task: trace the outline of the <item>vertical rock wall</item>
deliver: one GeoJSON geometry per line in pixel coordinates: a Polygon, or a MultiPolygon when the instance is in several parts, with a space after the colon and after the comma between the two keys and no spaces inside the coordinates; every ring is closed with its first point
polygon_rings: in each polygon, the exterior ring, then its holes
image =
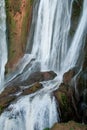
{"type": "Polygon", "coordinates": [[[8,73],[15,68],[15,65],[23,55],[25,51],[25,48],[27,39],[27,35],[29,31],[30,27],[30,25],[32,17],[32,12],[33,0],[6,0],[6,5],[7,21],[7,33],[8,49],[8,62],[6,68],[6,72],[8,73]]]}

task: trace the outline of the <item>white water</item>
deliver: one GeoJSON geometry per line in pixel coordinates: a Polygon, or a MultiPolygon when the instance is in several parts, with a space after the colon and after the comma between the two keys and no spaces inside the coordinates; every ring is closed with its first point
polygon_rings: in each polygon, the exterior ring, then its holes
{"type": "Polygon", "coordinates": [[[41,0],[40,3],[38,11],[38,15],[37,22],[35,29],[34,40],[33,46],[32,53],[41,63],[41,69],[44,70],[50,69],[55,71],[57,72],[61,70],[62,69],[61,66],[62,61],[65,59],[67,52],[69,44],[68,41],[68,36],[70,28],[71,19],[71,15],[72,5],[73,0],[69,1],[69,0],[64,1],[66,0],[41,0]]]}
{"type": "Polygon", "coordinates": [[[7,61],[7,51],[6,36],[6,19],[5,8],[5,4],[4,0],[0,0],[0,91],[3,87],[4,83],[4,79],[5,65],[7,61]]]}
{"type": "MultiPolygon", "coordinates": [[[[57,112],[57,107],[56,102],[54,96],[51,95],[51,92],[58,88],[58,87],[61,82],[61,78],[63,73],[67,70],[76,65],[81,52],[84,46],[84,39],[85,33],[87,26],[87,0],[84,0],[83,11],[77,30],[71,43],[67,42],[69,41],[69,33],[71,21],[71,17],[72,5],[73,0],[40,0],[38,10],[35,8],[38,13],[35,26],[35,31],[33,39],[33,47],[31,52],[32,54],[36,59],[38,61],[41,63],[41,70],[53,70],[57,72],[58,76],[55,80],[43,84],[45,87],[41,90],[29,96],[24,97],[17,102],[17,103],[10,106],[10,111],[7,111],[2,114],[0,118],[0,130],[42,130],[47,127],[51,127],[55,122],[59,121],[59,116],[57,112]]],[[[19,73],[23,72],[23,71],[25,67],[28,63],[26,61],[26,65],[24,64],[22,68],[19,72],[19,73]]],[[[26,74],[27,76],[27,72],[25,72],[26,74]]],[[[36,1],[39,2],[38,0],[36,1]]]]}
{"type": "Polygon", "coordinates": [[[86,34],[84,33],[87,33],[87,0],[84,0],[83,10],[81,20],[80,21],[76,32],[71,45],[68,51],[67,55],[63,64],[66,70],[67,70],[67,67],[69,69],[75,66],[78,60],[78,58],[80,58],[83,50],[85,45],[85,41],[83,40],[86,34]]]}
{"type": "Polygon", "coordinates": [[[0,119],[0,124],[3,124],[1,125],[0,126],[0,130],[43,130],[43,129],[48,127],[52,127],[53,124],[59,120],[57,119],[59,115],[57,113],[57,109],[55,101],[55,98],[54,97],[50,97],[50,95],[48,94],[44,94],[46,95],[40,94],[42,95],[37,95],[34,97],[33,98],[28,96],[21,99],[14,105],[11,105],[9,108],[9,110],[12,109],[11,112],[7,111],[8,112],[3,113],[0,119]]]}

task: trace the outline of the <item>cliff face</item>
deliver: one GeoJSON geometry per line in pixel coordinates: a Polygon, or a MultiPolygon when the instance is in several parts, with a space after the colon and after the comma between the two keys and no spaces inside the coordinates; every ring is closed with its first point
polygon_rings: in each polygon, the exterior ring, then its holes
{"type": "Polygon", "coordinates": [[[22,56],[23,56],[25,49],[27,39],[27,35],[30,29],[30,25],[32,17],[32,8],[33,2],[34,0],[6,0],[6,5],[7,21],[7,32],[8,48],[8,62],[6,66],[6,71],[9,72],[15,67],[15,65],[22,56]]]}

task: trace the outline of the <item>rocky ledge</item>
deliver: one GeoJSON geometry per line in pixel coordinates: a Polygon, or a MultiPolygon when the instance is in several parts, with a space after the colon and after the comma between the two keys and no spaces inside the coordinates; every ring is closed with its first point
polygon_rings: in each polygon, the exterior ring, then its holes
{"type": "Polygon", "coordinates": [[[0,95],[0,112],[1,114],[4,110],[4,109],[8,107],[11,103],[12,102],[16,100],[21,96],[28,95],[33,93],[41,89],[42,88],[42,84],[38,82],[44,81],[51,80],[55,78],[56,75],[57,74],[52,71],[48,71],[50,72],[36,72],[31,74],[26,81],[22,82],[17,79],[12,81],[13,82],[9,83],[9,87],[8,85],[0,95]]]}

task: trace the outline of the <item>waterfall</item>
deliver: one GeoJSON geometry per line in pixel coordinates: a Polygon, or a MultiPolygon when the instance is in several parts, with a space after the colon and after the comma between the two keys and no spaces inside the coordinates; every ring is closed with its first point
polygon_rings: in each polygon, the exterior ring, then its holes
{"type": "Polygon", "coordinates": [[[55,71],[58,75],[56,79],[43,83],[43,88],[39,91],[38,91],[33,94],[23,97],[20,99],[15,103],[10,105],[6,111],[1,114],[0,118],[0,129],[3,130],[42,130],[47,127],[49,127],[49,128],[55,123],[60,121],[59,116],[59,114],[57,110],[58,104],[56,104],[56,102],[55,98],[52,94],[53,91],[58,88],[59,84],[60,84],[62,79],[61,78],[65,71],[77,65],[78,60],[80,60],[80,55],[84,48],[85,42],[84,43],[85,34],[87,26],[87,0],[84,0],[83,5],[83,9],[79,23],[74,36],[70,44],[69,41],[69,37],[71,22],[73,0],[35,0],[32,23],[31,28],[31,32],[30,36],[28,40],[27,49],[27,53],[20,62],[19,64],[18,71],[17,71],[11,75],[13,75],[10,79],[9,78],[7,83],[12,80],[17,76],[20,75],[22,80],[23,79],[29,75],[32,71],[37,71],[37,67],[39,62],[39,66],[38,69],[43,71],[47,70],[51,70],[55,71]],[[34,59],[34,63],[33,61],[29,69],[27,71],[26,67],[30,62],[33,57],[34,59]],[[31,47],[31,51],[28,52],[28,51],[31,47]],[[21,66],[20,68],[20,64],[22,64],[21,66]]]}
{"type": "Polygon", "coordinates": [[[36,95],[36,97],[32,99],[32,98],[28,96],[29,97],[25,97],[19,100],[16,104],[12,105],[9,107],[7,112],[3,113],[0,119],[0,124],[3,124],[0,126],[0,130],[43,130],[45,128],[50,127],[48,126],[52,127],[52,126],[56,121],[57,123],[57,117],[60,116],[57,113],[57,107],[56,109],[55,99],[54,97],[50,97],[50,95],[48,94],[43,95],[43,94],[41,95],[36,95]],[[12,109],[12,110],[10,113],[9,110],[12,109]],[[58,116],[56,116],[57,114],[58,116]]]}
{"type": "MultiPolygon", "coordinates": [[[[77,64],[78,58],[80,59],[82,56],[81,54],[80,56],[80,52],[82,55],[82,53],[84,50],[83,51],[85,44],[85,40],[84,39],[86,35],[87,31],[86,33],[87,29],[87,0],[84,0],[83,9],[82,16],[80,20],[79,24],[74,37],[72,41],[71,45],[68,51],[67,55],[63,64],[65,70],[69,69],[73,67],[77,64]]],[[[81,58],[80,62],[82,60],[81,58]]]]}
{"type": "MultiPolygon", "coordinates": [[[[61,66],[62,61],[65,59],[67,52],[69,42],[68,41],[68,37],[70,28],[71,20],[71,16],[72,4],[73,0],[69,1],[70,0],[63,1],[65,0],[41,0],[39,5],[38,12],[37,20],[36,24],[35,31],[33,39],[34,39],[33,41],[32,54],[39,60],[41,64],[41,68],[42,70],[46,70],[50,69],[55,71],[57,72],[61,70],[62,69],[61,66]]],[[[35,11],[35,16],[36,14],[36,9],[35,11]]],[[[33,19],[35,18],[34,16],[33,19]]]]}
{"type": "Polygon", "coordinates": [[[4,83],[4,79],[5,65],[7,61],[7,50],[6,35],[6,19],[5,8],[5,4],[4,0],[0,0],[0,91],[3,87],[4,83]]]}

